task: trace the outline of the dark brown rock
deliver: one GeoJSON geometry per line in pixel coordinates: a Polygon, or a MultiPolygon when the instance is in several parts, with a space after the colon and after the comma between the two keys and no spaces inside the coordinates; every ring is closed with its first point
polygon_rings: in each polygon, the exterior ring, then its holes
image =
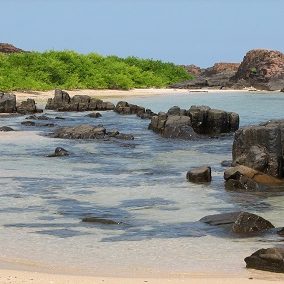
{"type": "Polygon", "coordinates": [[[230,190],[255,191],[277,191],[284,190],[284,180],[279,179],[263,173],[248,167],[244,166],[235,166],[237,167],[232,167],[225,170],[224,174],[224,178],[226,181],[226,188],[230,190]]]}
{"type": "Polygon", "coordinates": [[[259,216],[251,213],[245,212],[229,212],[231,213],[226,213],[211,215],[202,218],[199,221],[213,226],[219,226],[226,229],[232,233],[243,236],[253,236],[259,233],[262,233],[275,227],[270,223],[270,222],[259,216]]]}
{"type": "Polygon", "coordinates": [[[211,173],[211,167],[202,167],[198,168],[195,168],[188,171],[186,177],[188,181],[196,183],[209,182],[212,180],[211,173]]]}
{"type": "Polygon", "coordinates": [[[255,126],[251,126],[240,129],[235,134],[233,146],[233,165],[244,165],[252,168],[272,176],[280,178],[284,177],[284,120],[280,120],[276,121],[271,121],[255,126]]]}
{"type": "Polygon", "coordinates": [[[0,113],[11,113],[16,112],[16,97],[15,95],[6,93],[0,92],[0,113]]]}
{"type": "Polygon", "coordinates": [[[261,270],[275,272],[280,273],[284,273],[284,248],[280,248],[274,247],[276,248],[261,249],[257,251],[250,256],[245,258],[246,266],[247,268],[251,268],[261,270]]]}
{"type": "Polygon", "coordinates": [[[98,112],[94,112],[92,113],[91,113],[85,116],[92,118],[98,118],[103,116],[98,112]]]}
{"type": "Polygon", "coordinates": [[[36,106],[35,101],[32,99],[27,99],[26,101],[22,101],[17,107],[17,113],[24,114],[31,114],[35,113],[42,112],[42,110],[38,110],[36,106]]]}

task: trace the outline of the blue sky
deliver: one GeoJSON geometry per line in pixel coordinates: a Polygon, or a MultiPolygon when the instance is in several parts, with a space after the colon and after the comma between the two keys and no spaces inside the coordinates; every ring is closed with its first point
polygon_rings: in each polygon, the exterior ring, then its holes
{"type": "Polygon", "coordinates": [[[60,50],[65,49],[71,49],[82,53],[95,52],[106,55],[113,54],[124,57],[131,55],[147,58],[151,58],[174,62],[180,64],[194,64],[204,67],[209,66],[216,62],[237,62],[241,61],[246,51],[255,48],[266,48],[284,51],[284,22],[283,18],[284,10],[284,0],[0,0],[1,16],[0,42],[10,42],[23,49],[42,51],[52,49],[60,50]]]}

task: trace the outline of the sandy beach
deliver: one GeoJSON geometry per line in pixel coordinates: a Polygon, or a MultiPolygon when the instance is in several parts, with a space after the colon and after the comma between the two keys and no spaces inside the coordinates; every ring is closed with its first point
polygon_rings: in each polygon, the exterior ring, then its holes
{"type": "MultiPolygon", "coordinates": [[[[113,99],[133,97],[142,97],[155,96],[177,94],[181,94],[204,93],[215,93],[217,92],[221,94],[236,92],[252,92],[248,90],[227,90],[205,89],[168,89],[164,88],[160,89],[148,88],[150,89],[143,89],[121,90],[90,90],[92,89],[73,90],[67,91],[71,97],[75,95],[86,95],[103,99],[113,99]]],[[[46,103],[49,98],[54,98],[54,90],[49,91],[22,92],[19,91],[13,92],[16,95],[18,103],[29,98],[36,100],[34,101],[41,105],[46,103]]],[[[256,92],[262,92],[261,90],[256,92]]]]}
{"type": "Polygon", "coordinates": [[[283,280],[276,277],[270,280],[263,280],[251,278],[248,279],[244,278],[214,278],[195,276],[189,277],[191,276],[176,278],[124,278],[102,277],[78,276],[58,274],[50,274],[35,272],[20,271],[6,270],[0,270],[0,283],[9,283],[13,284],[24,283],[57,284],[98,284],[102,283],[107,284],[164,284],[168,283],[171,284],[238,284],[254,283],[256,284],[275,283],[283,283],[283,280]]]}

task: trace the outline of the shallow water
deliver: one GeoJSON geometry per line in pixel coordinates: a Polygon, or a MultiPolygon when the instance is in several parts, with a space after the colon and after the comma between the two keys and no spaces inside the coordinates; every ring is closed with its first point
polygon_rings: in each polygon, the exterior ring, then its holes
{"type": "MultiPolygon", "coordinates": [[[[62,116],[66,120],[53,120],[58,126],[75,125],[85,123],[102,124],[108,129],[116,129],[125,133],[133,133],[135,141],[81,141],[54,139],[45,136],[53,128],[25,127],[20,124],[24,117],[0,118],[0,126],[11,126],[19,131],[11,133],[0,133],[0,258],[26,264],[63,269],[68,268],[86,273],[117,275],[159,274],[200,273],[214,273],[245,276],[256,273],[245,269],[243,259],[257,249],[281,244],[281,239],[271,236],[237,239],[211,227],[202,224],[197,221],[206,215],[241,210],[259,214],[277,226],[283,226],[284,206],[284,193],[258,194],[229,192],[224,189],[222,160],[230,159],[233,136],[228,135],[219,139],[196,141],[181,141],[162,138],[147,129],[149,121],[132,116],[121,116],[112,112],[102,112],[103,117],[96,119],[84,117],[88,113],[57,113],[47,110],[49,117],[62,116]],[[198,185],[186,182],[185,175],[189,168],[201,165],[211,165],[213,172],[213,183],[206,185],[198,185]],[[82,223],[81,219],[87,215],[119,221],[120,225],[103,225],[82,223]],[[71,156],[59,158],[46,158],[58,145],[71,151],[71,156]]],[[[280,94],[229,93],[223,95],[212,93],[195,93],[188,95],[171,95],[127,99],[130,102],[145,106],[155,111],[165,111],[174,104],[186,109],[193,105],[203,105],[240,113],[241,126],[283,117],[284,96],[280,94]]]]}

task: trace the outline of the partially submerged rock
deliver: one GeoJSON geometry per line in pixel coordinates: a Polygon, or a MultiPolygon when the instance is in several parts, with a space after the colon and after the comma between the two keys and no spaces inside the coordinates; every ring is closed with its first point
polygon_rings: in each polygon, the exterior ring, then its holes
{"type": "Polygon", "coordinates": [[[71,98],[67,92],[60,90],[55,90],[55,93],[54,98],[49,98],[45,108],[47,109],[61,111],[94,111],[98,110],[102,111],[109,110],[113,110],[115,106],[112,103],[108,102],[103,102],[102,100],[85,95],[76,95],[71,98]]]}
{"type": "Polygon", "coordinates": [[[280,273],[284,273],[284,248],[276,247],[275,248],[261,249],[257,251],[250,256],[245,258],[246,266],[247,268],[251,268],[261,270],[275,272],[280,273]]]}
{"type": "Polygon", "coordinates": [[[231,167],[225,170],[224,174],[224,178],[226,181],[226,188],[234,190],[255,191],[267,191],[276,190],[274,191],[284,190],[284,180],[279,179],[248,167],[244,166],[237,166],[235,167],[231,167]]]}
{"type": "Polygon", "coordinates": [[[244,165],[272,176],[275,177],[280,178],[284,177],[284,120],[274,120],[254,126],[251,126],[239,129],[235,134],[232,153],[233,157],[233,166],[240,165],[244,165]]]}
{"type": "Polygon", "coordinates": [[[101,113],[97,112],[92,112],[94,113],[91,113],[85,116],[88,117],[93,118],[97,118],[102,117],[101,113]]]}
{"type": "Polygon", "coordinates": [[[36,123],[33,121],[28,120],[26,121],[21,122],[22,125],[27,126],[43,127],[53,127],[56,125],[53,123],[36,123]]]}
{"type": "Polygon", "coordinates": [[[247,236],[253,236],[258,233],[264,232],[275,227],[270,223],[270,222],[259,216],[251,213],[245,212],[230,212],[232,213],[227,213],[211,215],[202,218],[199,221],[213,226],[219,226],[226,229],[231,232],[238,235],[247,236]]]}
{"type": "Polygon", "coordinates": [[[69,156],[69,152],[63,148],[61,147],[57,147],[54,152],[54,153],[51,154],[46,157],[56,157],[69,156]]]}
{"type": "Polygon", "coordinates": [[[122,223],[120,222],[109,219],[102,218],[98,217],[84,217],[83,219],[82,217],[82,222],[92,223],[94,224],[111,225],[118,225],[122,223]]]}
{"type": "Polygon", "coordinates": [[[2,126],[1,128],[0,126],[0,132],[7,132],[14,131],[14,129],[10,127],[6,126],[2,126]]]}
{"type": "Polygon", "coordinates": [[[107,130],[101,125],[96,126],[85,124],[83,125],[79,125],[71,127],[64,127],[56,129],[52,135],[51,136],[55,138],[70,139],[107,139],[111,138],[127,140],[133,140],[134,136],[130,134],[125,134],[118,132],[120,131],[115,131],[107,132],[107,130]]]}
{"type": "Polygon", "coordinates": [[[155,132],[160,134],[164,137],[169,138],[174,138],[191,139],[200,138],[200,135],[219,135],[223,133],[235,132],[239,126],[239,116],[235,113],[212,109],[207,106],[192,106],[189,110],[181,109],[177,106],[174,107],[170,108],[167,113],[161,112],[152,117],[149,128],[155,132]]]}
{"type": "Polygon", "coordinates": [[[12,94],[0,92],[0,113],[11,113],[16,112],[16,96],[12,94]]]}
{"type": "Polygon", "coordinates": [[[188,181],[196,183],[209,182],[212,180],[211,173],[211,167],[202,167],[198,168],[195,168],[188,171],[186,177],[188,181]]]}
{"type": "Polygon", "coordinates": [[[139,117],[143,119],[149,119],[156,114],[151,111],[150,109],[146,109],[143,107],[133,104],[129,104],[129,103],[125,101],[121,101],[119,102],[118,102],[114,110],[116,112],[122,115],[128,115],[135,114],[139,117]]]}
{"type": "Polygon", "coordinates": [[[32,115],[27,117],[24,119],[31,120],[49,120],[52,119],[47,116],[43,115],[40,116],[32,115]]]}

